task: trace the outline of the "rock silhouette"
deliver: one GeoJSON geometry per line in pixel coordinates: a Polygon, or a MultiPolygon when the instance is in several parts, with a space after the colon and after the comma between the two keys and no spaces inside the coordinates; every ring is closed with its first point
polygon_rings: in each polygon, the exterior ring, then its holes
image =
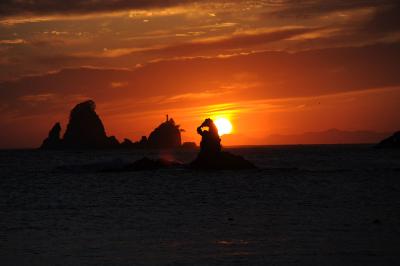
{"type": "MultiPolygon", "coordinates": [[[[149,137],[143,136],[140,141],[136,142],[126,139],[121,143],[113,136],[107,137],[103,123],[95,111],[96,106],[94,102],[90,100],[76,105],[71,111],[68,125],[62,140],[60,137],[61,127],[60,123],[56,123],[49,132],[48,136],[43,142],[41,149],[87,149],[132,148],[155,148],[160,149],[183,148],[192,149],[197,147],[194,142],[188,142],[181,146],[181,131],[180,126],[175,123],[173,119],[168,118],[154,130],[151,133],[149,137]]],[[[223,170],[250,169],[255,167],[254,165],[240,156],[222,151],[220,139],[217,128],[212,120],[208,118],[197,128],[197,132],[202,136],[199,153],[194,161],[187,165],[181,163],[173,160],[143,158],[127,165],[120,163],[109,167],[101,168],[105,171],[130,171],[153,170],[165,168],[188,167],[194,169],[223,170]]]]}
{"type": "Polygon", "coordinates": [[[123,142],[122,142],[120,146],[125,149],[142,149],[147,148],[147,145],[148,141],[146,136],[142,136],[141,140],[137,142],[133,142],[129,139],[125,138],[123,142]]]}
{"type": "MultiPolygon", "coordinates": [[[[95,111],[96,106],[94,101],[89,100],[78,104],[71,111],[68,125],[62,140],[60,137],[61,127],[60,123],[56,123],[52,128],[41,146],[42,149],[103,149],[126,148],[137,148],[166,149],[187,148],[191,149],[196,148],[195,143],[189,143],[181,144],[181,129],[172,118],[166,117],[166,121],[162,123],[152,131],[148,138],[144,135],[138,143],[125,138],[121,144],[114,136],[108,137],[106,134],[105,128],[100,118],[95,111]]],[[[245,169],[256,168],[253,164],[241,157],[221,150],[221,140],[218,134],[217,128],[212,120],[208,118],[197,128],[197,132],[202,136],[199,153],[196,159],[187,166],[193,169],[208,169],[212,170],[225,169],[245,169]]],[[[147,170],[176,167],[180,167],[185,166],[178,162],[161,159],[154,159],[143,158],[129,165],[117,167],[119,171],[128,171],[147,170]]]]}
{"type": "Polygon", "coordinates": [[[56,123],[50,131],[48,138],[46,138],[41,146],[42,149],[93,149],[116,148],[120,145],[118,141],[114,136],[108,137],[106,134],[104,126],[101,120],[95,111],[96,106],[93,100],[89,100],[78,104],[72,109],[66,131],[62,140],[60,137],[61,128],[60,123],[56,123]]]}
{"type": "Polygon", "coordinates": [[[158,149],[166,149],[179,148],[181,145],[181,131],[180,126],[175,124],[175,121],[171,118],[170,120],[167,115],[166,121],[161,124],[155,129],[150,133],[148,140],[148,147],[158,149]]]}
{"type": "Polygon", "coordinates": [[[96,106],[93,100],[88,100],[77,105],[72,109],[66,131],[63,138],[63,147],[68,148],[88,149],[95,148],[110,148],[117,147],[119,144],[115,137],[107,137],[103,123],[95,111],[96,106]]]}
{"type": "Polygon", "coordinates": [[[48,136],[43,142],[41,146],[42,149],[57,149],[61,147],[62,143],[61,139],[60,138],[61,126],[59,122],[57,122],[52,128],[49,132],[48,136]]]}
{"type": "Polygon", "coordinates": [[[400,149],[400,131],[397,131],[391,136],[381,141],[377,146],[377,148],[385,148],[396,149],[400,149]]]}
{"type": "MultiPolygon", "coordinates": [[[[131,171],[154,170],[166,168],[188,167],[192,169],[217,170],[230,170],[251,169],[256,168],[252,163],[246,160],[241,156],[222,151],[221,144],[221,140],[218,134],[218,130],[212,120],[208,118],[197,128],[197,132],[202,136],[199,153],[196,159],[188,165],[185,165],[179,162],[162,159],[151,159],[144,157],[118,170],[119,171],[131,171]]],[[[162,128],[166,124],[171,127],[176,127],[174,128],[179,131],[179,127],[175,125],[175,123],[167,118],[166,122],[156,129],[162,128]]],[[[188,145],[193,148],[194,143],[192,143],[188,145]]]]}
{"type": "Polygon", "coordinates": [[[71,111],[68,125],[62,140],[60,137],[61,127],[60,123],[56,123],[50,131],[48,136],[43,142],[40,148],[43,149],[113,149],[117,148],[132,149],[143,149],[147,148],[156,149],[172,149],[181,147],[181,131],[180,126],[176,124],[174,120],[167,117],[166,121],[161,124],[151,132],[149,138],[143,135],[140,141],[134,142],[129,139],[125,139],[121,144],[114,136],[108,137],[106,134],[105,128],[100,118],[95,111],[96,106],[94,101],[90,100],[77,104],[71,111]]]}
{"type": "Polygon", "coordinates": [[[190,163],[190,167],[196,169],[221,170],[251,169],[256,167],[252,163],[244,159],[243,157],[226,152],[221,151],[221,146],[217,128],[211,119],[207,118],[197,129],[198,134],[202,135],[202,139],[200,145],[200,151],[197,157],[194,161],[190,163]]]}
{"type": "Polygon", "coordinates": [[[221,150],[221,143],[220,145],[221,140],[218,133],[218,129],[210,118],[207,118],[197,129],[197,133],[202,136],[202,139],[200,145],[200,150],[199,157],[203,157],[212,156],[215,154],[218,154],[221,150]],[[206,128],[207,130],[203,129],[206,128]]]}

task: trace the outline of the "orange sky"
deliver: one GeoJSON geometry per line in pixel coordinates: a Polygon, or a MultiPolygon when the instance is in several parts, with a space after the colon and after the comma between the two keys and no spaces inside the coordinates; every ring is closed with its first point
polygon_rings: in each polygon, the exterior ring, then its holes
{"type": "Polygon", "coordinates": [[[337,128],[350,131],[363,130],[390,132],[400,129],[400,120],[397,115],[400,104],[400,4],[394,0],[370,1],[321,0],[287,1],[191,1],[187,0],[161,1],[152,0],[144,1],[75,1],[67,3],[40,0],[26,1],[3,0],[0,5],[0,148],[37,147],[55,121],[61,121],[65,129],[69,111],[75,104],[86,99],[93,99],[109,135],[136,140],[149,133],[169,114],[186,130],[183,134],[184,141],[198,141],[195,130],[205,117],[227,116],[234,125],[234,135],[223,137],[224,145],[243,144],[270,144],[268,137],[273,134],[293,134],[337,128]]]}

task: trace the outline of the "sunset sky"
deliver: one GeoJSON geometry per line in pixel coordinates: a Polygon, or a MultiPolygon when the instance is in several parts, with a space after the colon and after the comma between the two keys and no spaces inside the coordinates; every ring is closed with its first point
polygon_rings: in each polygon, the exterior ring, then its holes
{"type": "Polygon", "coordinates": [[[200,142],[195,129],[207,117],[225,117],[233,122],[233,135],[227,137],[224,144],[270,144],[267,137],[272,134],[292,134],[336,128],[349,131],[366,130],[381,132],[392,132],[400,129],[400,2],[396,0],[268,0],[250,1],[130,0],[75,0],[67,1],[45,0],[1,0],[0,5],[0,148],[38,147],[55,121],[60,121],[64,130],[71,110],[77,103],[92,98],[97,104],[97,112],[103,120],[108,135],[114,135],[121,141],[125,138],[136,140],[147,134],[169,115],[184,129],[183,140],[200,142]]]}

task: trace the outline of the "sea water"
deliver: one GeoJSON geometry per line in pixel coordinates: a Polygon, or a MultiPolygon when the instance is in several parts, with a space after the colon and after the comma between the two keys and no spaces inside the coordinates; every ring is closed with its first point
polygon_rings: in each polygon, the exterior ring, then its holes
{"type": "Polygon", "coordinates": [[[400,152],[391,150],[378,150],[369,145],[315,145],[311,146],[279,146],[230,148],[231,152],[242,155],[260,168],[255,170],[233,171],[194,171],[186,169],[170,169],[134,172],[102,171],[106,168],[127,164],[145,155],[188,162],[195,158],[197,151],[64,151],[16,150],[0,151],[0,265],[400,265],[400,152]]]}

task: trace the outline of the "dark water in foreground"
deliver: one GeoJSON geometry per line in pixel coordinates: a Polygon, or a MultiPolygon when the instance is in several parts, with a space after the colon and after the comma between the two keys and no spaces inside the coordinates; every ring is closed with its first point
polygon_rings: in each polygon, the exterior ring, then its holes
{"type": "MultiPolygon", "coordinates": [[[[97,173],[101,166],[139,159],[140,154],[134,151],[82,152],[10,151],[0,151],[0,265],[400,265],[400,152],[375,150],[368,146],[323,146],[264,147],[232,149],[234,153],[242,154],[263,169],[244,171],[201,172],[180,169],[122,173],[97,173]],[[69,170],[58,170],[59,165],[69,170]]],[[[190,152],[181,152],[174,154],[163,153],[165,157],[189,161],[196,155],[190,152]]]]}

